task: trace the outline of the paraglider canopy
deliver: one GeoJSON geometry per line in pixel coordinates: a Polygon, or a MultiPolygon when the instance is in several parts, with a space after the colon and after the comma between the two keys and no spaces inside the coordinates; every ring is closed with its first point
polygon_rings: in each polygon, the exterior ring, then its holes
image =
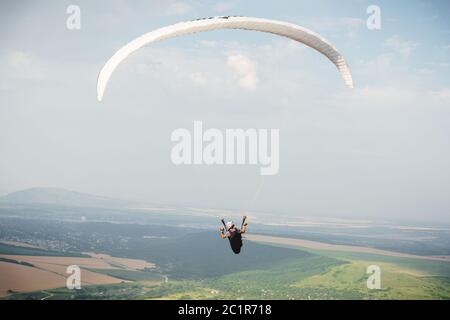
{"type": "Polygon", "coordinates": [[[202,32],[219,29],[240,29],[264,32],[286,37],[304,44],[316,50],[328,58],[337,68],[347,87],[353,88],[353,80],[348,66],[344,58],[333,45],[321,36],[310,30],[300,26],[290,23],[279,21],[257,18],[234,16],[224,16],[222,17],[213,17],[178,23],[149,32],[141,36],[130,42],[118,50],[106,63],[100,72],[97,84],[97,97],[100,102],[103,98],[105,89],[112,74],[119,64],[123,61],[131,54],[142,47],[151,43],[188,34],[202,32]]]}

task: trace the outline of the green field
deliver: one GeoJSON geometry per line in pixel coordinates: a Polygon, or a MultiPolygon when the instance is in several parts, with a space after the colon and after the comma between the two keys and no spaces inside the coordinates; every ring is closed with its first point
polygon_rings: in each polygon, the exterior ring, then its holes
{"type": "Polygon", "coordinates": [[[309,250],[302,258],[294,258],[272,266],[253,270],[248,270],[202,279],[186,279],[170,280],[166,283],[160,275],[150,272],[135,272],[116,270],[104,270],[105,273],[134,282],[113,285],[97,286],[88,286],[76,291],[64,289],[48,290],[44,293],[40,292],[16,294],[8,297],[10,299],[40,299],[45,296],[52,295],[49,299],[446,299],[450,299],[450,262],[429,261],[361,254],[334,253],[309,250]],[[380,266],[382,273],[382,290],[368,290],[366,284],[367,279],[366,268],[374,264],[380,266]]]}
{"type": "MultiPolygon", "coordinates": [[[[70,222],[56,222],[49,220],[26,220],[11,218],[1,220],[0,230],[14,239],[36,234],[42,238],[61,241],[74,251],[70,253],[6,245],[0,245],[0,254],[50,256],[84,256],[82,252],[104,253],[116,257],[140,259],[156,264],[156,269],[137,271],[125,270],[119,266],[113,270],[91,270],[121,279],[123,283],[112,285],[83,286],[82,290],[70,290],[63,288],[27,293],[11,293],[4,299],[241,299],[450,299],[450,262],[377,255],[373,254],[318,250],[245,241],[241,254],[232,254],[228,241],[219,238],[216,230],[202,229],[195,230],[172,226],[99,222],[74,223],[70,222]],[[369,290],[366,283],[369,276],[366,271],[371,264],[381,267],[381,290],[369,290]]],[[[24,264],[5,256],[3,262],[24,264]]],[[[446,233],[439,236],[446,238],[446,233]]]]}

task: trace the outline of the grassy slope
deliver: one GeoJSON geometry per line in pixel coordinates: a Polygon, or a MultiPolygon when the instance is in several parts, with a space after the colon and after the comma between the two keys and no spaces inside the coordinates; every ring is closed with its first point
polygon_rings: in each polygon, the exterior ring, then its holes
{"type": "MultiPolygon", "coordinates": [[[[353,253],[318,251],[311,250],[307,253],[298,249],[300,256],[288,254],[292,258],[269,265],[265,263],[256,268],[204,278],[172,280],[166,283],[162,279],[158,280],[145,279],[146,273],[130,273],[121,275],[125,277],[134,277],[136,283],[85,287],[79,291],[70,291],[66,289],[47,290],[55,295],[50,299],[450,299],[450,278],[449,274],[450,262],[429,261],[353,253]],[[367,275],[366,268],[373,264],[380,266],[382,273],[382,290],[368,290],[366,286],[367,275]]],[[[38,299],[42,297],[42,293],[17,294],[10,298],[31,298],[38,299]]]]}
{"type": "Polygon", "coordinates": [[[343,263],[330,269],[328,272],[297,281],[294,286],[300,290],[309,291],[314,291],[323,298],[368,299],[450,299],[450,262],[413,259],[361,253],[337,252],[307,249],[301,248],[311,253],[337,259],[343,263]],[[368,276],[366,270],[369,265],[377,265],[381,268],[382,290],[368,290],[366,284],[368,276]]]}
{"type": "Polygon", "coordinates": [[[373,261],[355,260],[348,263],[332,268],[329,272],[298,281],[295,285],[296,288],[303,289],[332,288],[340,293],[351,292],[355,298],[368,299],[450,299],[449,278],[439,277],[432,277],[420,271],[403,267],[396,264],[373,261]],[[368,290],[366,284],[367,279],[366,268],[372,264],[377,264],[381,269],[381,290],[368,290]]]}
{"type": "MultiPolygon", "coordinates": [[[[171,299],[266,299],[270,298],[277,299],[450,299],[450,263],[439,261],[431,261],[366,254],[312,250],[308,250],[311,255],[262,270],[251,270],[234,273],[220,277],[216,279],[199,282],[181,282],[173,284],[169,294],[158,298],[171,299]],[[380,266],[382,274],[382,290],[368,290],[366,283],[368,277],[366,273],[367,267],[374,264],[380,266]]],[[[147,297],[158,297],[150,293],[147,297]]]]}

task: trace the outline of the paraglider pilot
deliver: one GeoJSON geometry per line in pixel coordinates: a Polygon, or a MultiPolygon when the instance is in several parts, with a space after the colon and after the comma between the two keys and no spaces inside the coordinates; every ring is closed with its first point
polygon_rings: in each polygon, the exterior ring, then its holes
{"type": "Polygon", "coordinates": [[[230,221],[225,224],[224,220],[221,222],[225,225],[220,227],[221,234],[220,235],[222,239],[228,238],[230,242],[231,248],[235,254],[239,254],[243,245],[242,238],[242,234],[244,234],[247,230],[246,216],[243,217],[242,225],[241,229],[237,228],[234,223],[230,221]]]}

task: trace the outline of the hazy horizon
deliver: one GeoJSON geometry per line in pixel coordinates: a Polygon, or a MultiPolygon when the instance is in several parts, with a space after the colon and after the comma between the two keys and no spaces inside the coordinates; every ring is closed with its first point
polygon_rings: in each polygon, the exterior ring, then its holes
{"type": "Polygon", "coordinates": [[[202,207],[234,209],[318,217],[450,221],[450,41],[450,4],[446,1],[378,1],[382,15],[382,30],[370,31],[366,26],[368,0],[355,0],[339,3],[330,0],[310,2],[300,1],[263,2],[259,1],[128,1],[76,1],[81,10],[81,30],[68,30],[66,9],[73,2],[31,1],[1,3],[0,90],[0,195],[34,187],[53,187],[121,199],[173,204],[188,203],[202,207]],[[345,56],[352,70],[356,89],[346,89],[333,65],[314,50],[280,37],[261,33],[232,30],[203,33],[161,42],[138,51],[115,71],[102,103],[96,101],[96,84],[98,73],[105,62],[122,45],[151,30],[178,22],[216,15],[243,15],[287,21],[312,29],[331,41],[345,56]],[[280,169],[278,175],[261,177],[258,166],[176,166],[170,161],[171,131],[180,128],[192,129],[194,120],[202,120],[206,128],[280,128],[280,169]]]}

